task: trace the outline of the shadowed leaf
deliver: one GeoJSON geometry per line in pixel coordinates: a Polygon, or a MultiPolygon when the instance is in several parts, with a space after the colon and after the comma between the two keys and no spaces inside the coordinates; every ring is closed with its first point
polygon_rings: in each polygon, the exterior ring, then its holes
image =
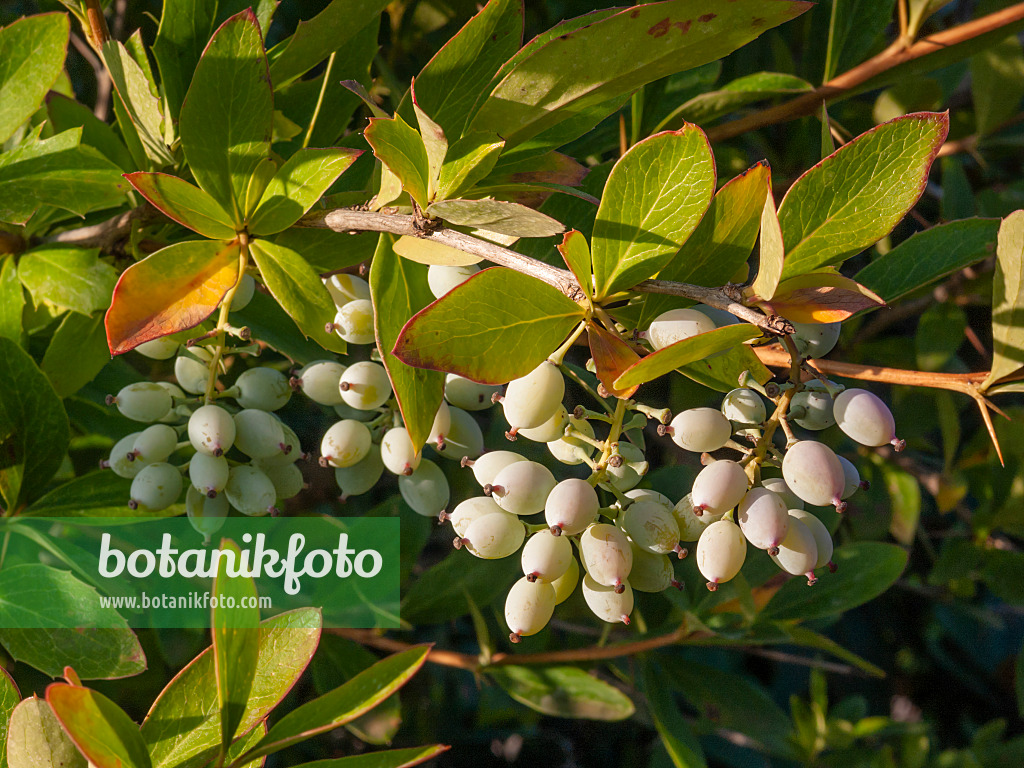
{"type": "Polygon", "coordinates": [[[165,215],[186,227],[208,238],[218,240],[229,240],[234,238],[236,233],[231,218],[212,197],[201,189],[179,178],[167,174],[138,172],[124,175],[134,188],[165,215]]]}

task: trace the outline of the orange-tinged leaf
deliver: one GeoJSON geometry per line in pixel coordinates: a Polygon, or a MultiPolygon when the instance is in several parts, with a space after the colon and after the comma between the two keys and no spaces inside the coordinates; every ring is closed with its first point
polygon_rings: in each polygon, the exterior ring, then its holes
{"type": "Polygon", "coordinates": [[[97,768],[151,768],[152,764],[139,728],[117,704],[101,694],[90,689],[62,683],[53,683],[46,689],[46,699],[65,731],[82,754],[97,768]]]}
{"type": "Polygon", "coordinates": [[[584,234],[576,230],[572,230],[564,235],[562,243],[558,245],[557,249],[584,292],[588,297],[592,297],[592,270],[590,249],[584,234]]]}
{"type": "Polygon", "coordinates": [[[122,354],[147,341],[194,327],[211,314],[238,279],[239,249],[238,243],[202,240],[178,243],[160,250],[125,270],[115,287],[111,305],[105,316],[108,346],[112,355],[122,354]]]}
{"type": "Polygon", "coordinates": [[[615,382],[622,373],[640,360],[639,355],[621,338],[595,324],[589,324],[587,329],[592,356],[595,362],[597,377],[608,391],[613,395],[620,398],[629,398],[636,391],[638,384],[624,389],[615,388],[615,382]]]}
{"type": "Polygon", "coordinates": [[[853,280],[832,272],[817,272],[798,276],[782,282],[770,302],[764,303],[771,311],[797,323],[830,323],[843,321],[859,311],[886,305],[885,301],[872,291],[853,280]]]}

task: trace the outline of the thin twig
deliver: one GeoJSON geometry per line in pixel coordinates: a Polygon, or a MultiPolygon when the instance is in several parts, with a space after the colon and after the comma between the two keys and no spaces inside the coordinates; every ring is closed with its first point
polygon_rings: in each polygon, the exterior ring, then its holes
{"type": "Polygon", "coordinates": [[[91,47],[77,35],[72,33],[70,37],[71,43],[88,64],[93,71],[96,82],[97,93],[94,108],[94,114],[99,120],[106,121],[109,110],[112,82],[108,72],[91,47]]]}
{"type": "Polygon", "coordinates": [[[935,52],[1011,25],[1024,20],[1024,2],[1015,5],[924,38],[909,46],[899,40],[874,57],[838,76],[817,88],[781,104],[764,109],[706,130],[711,143],[735,137],[749,131],[816,113],[823,100],[829,103],[852,94],[870,81],[897,67],[935,52]]]}
{"type": "Polygon", "coordinates": [[[46,237],[42,241],[50,243],[72,244],[84,247],[97,247],[108,252],[121,240],[129,234],[134,224],[141,224],[158,219],[161,215],[157,209],[148,203],[144,204],[97,224],[64,231],[46,237]]]}

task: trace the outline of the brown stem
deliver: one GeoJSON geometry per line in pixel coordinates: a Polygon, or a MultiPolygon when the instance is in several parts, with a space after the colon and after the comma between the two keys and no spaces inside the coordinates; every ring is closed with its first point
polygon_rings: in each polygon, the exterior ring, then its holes
{"type": "MultiPolygon", "coordinates": [[[[442,226],[426,232],[416,227],[414,215],[392,214],[349,209],[336,209],[331,211],[309,214],[298,222],[299,226],[326,228],[342,233],[366,231],[386,232],[397,235],[429,239],[500,265],[528,274],[553,286],[573,300],[581,300],[584,294],[571,272],[557,268],[499,245],[442,226]]],[[[728,290],[659,280],[646,280],[633,287],[630,291],[681,296],[727,311],[771,334],[787,333],[788,325],[785,320],[775,317],[767,317],[760,312],[737,302],[728,290]]]]}
{"type": "Polygon", "coordinates": [[[1024,20],[1024,3],[1018,3],[1004,9],[924,38],[908,46],[901,39],[877,55],[815,89],[781,104],[764,109],[709,129],[706,134],[711,142],[722,141],[759,128],[813,114],[819,109],[822,101],[829,103],[845,96],[892,69],[935,52],[1024,20]]]}
{"type": "Polygon", "coordinates": [[[156,220],[161,216],[160,212],[147,202],[140,206],[94,225],[63,231],[44,238],[44,242],[70,244],[86,247],[98,247],[106,251],[112,249],[118,242],[129,234],[134,223],[144,223],[156,220]]]}
{"type": "Polygon", "coordinates": [[[96,55],[91,47],[76,34],[71,34],[70,39],[71,43],[88,64],[93,71],[96,82],[97,93],[94,108],[94,115],[104,122],[108,116],[112,86],[112,82],[109,74],[104,65],[96,55]]]}

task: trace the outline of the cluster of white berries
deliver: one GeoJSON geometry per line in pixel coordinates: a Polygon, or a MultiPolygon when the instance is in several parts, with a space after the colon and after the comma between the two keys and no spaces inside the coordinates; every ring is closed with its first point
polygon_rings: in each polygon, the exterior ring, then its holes
{"type": "MultiPolygon", "coordinates": [[[[581,407],[566,409],[563,371],[549,359],[502,390],[449,373],[426,445],[415,445],[401,419],[386,369],[373,359],[346,365],[331,359],[313,361],[289,376],[271,367],[250,367],[209,403],[197,395],[209,395],[213,357],[201,344],[182,349],[174,340],[162,339],[138,347],[145,356],[174,360],[175,382],[133,383],[108,399],[128,418],[151,425],[117,442],[104,465],[132,481],[130,507],[156,514],[178,501],[187,480],[186,509],[196,528],[209,538],[233,507],[244,515],[276,514],[278,503],[304,488],[297,460],[305,456],[294,431],[275,414],[298,391],[337,416],[320,441],[320,465],[333,468],[343,501],[372,489],[387,471],[395,476],[403,499],[417,513],[451,523],[455,546],[487,560],[520,554],[523,576],[509,590],[504,613],[513,640],[539,632],[582,580],[583,597],[593,613],[604,621],[629,623],[634,590],[652,593],[679,586],[671,558],[684,558],[695,541],[697,566],[712,590],[739,574],[749,545],[766,551],[783,571],[815,581],[815,570],[831,566],[833,543],[828,529],[804,504],[845,510],[848,496],[864,486],[854,465],[819,441],[795,438],[791,424],[814,432],[834,425],[863,446],[901,445],[889,409],[874,394],[823,380],[762,386],[749,377],[723,398],[720,409],[697,407],[675,415],[630,401],[610,440],[597,438],[594,426],[616,421],[581,407]],[[680,448],[700,454],[704,465],[687,496],[676,502],[655,491],[635,488],[649,468],[642,448],[624,437],[653,418],[680,448]],[[545,443],[554,459],[567,466],[587,464],[590,477],[558,480],[546,466],[507,449],[484,452],[484,436],[471,412],[490,408],[499,402],[509,427],[505,437],[545,443]],[[425,448],[470,470],[482,493],[449,508],[452,493],[442,467],[422,455],[425,448]],[[784,449],[772,439],[780,426],[788,438],[784,449]],[[711,457],[710,453],[735,450],[736,459],[711,457]],[[761,477],[762,469],[775,467],[782,477],[761,477]],[[181,464],[170,463],[176,451],[188,458],[181,464]]],[[[338,311],[329,328],[353,345],[374,343],[373,311],[368,283],[355,275],[337,274],[324,281],[338,311]]],[[[664,312],[636,336],[657,350],[737,320],[727,312],[700,306],[664,312]]],[[[830,351],[838,337],[838,324],[797,326],[793,339],[801,355],[814,358],[830,351]]],[[[476,273],[476,267],[431,267],[427,276],[431,291],[439,297],[476,273]]]]}

